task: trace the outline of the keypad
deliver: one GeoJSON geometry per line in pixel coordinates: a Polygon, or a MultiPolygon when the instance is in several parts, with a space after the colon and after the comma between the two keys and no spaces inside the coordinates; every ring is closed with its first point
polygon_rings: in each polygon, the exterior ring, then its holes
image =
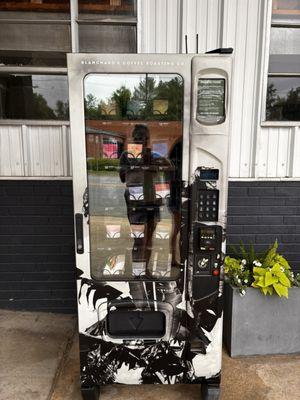
{"type": "Polygon", "coordinates": [[[219,192],[220,191],[211,189],[212,190],[205,190],[201,189],[203,190],[199,190],[198,197],[198,215],[199,221],[218,221],[219,196],[219,192]]]}

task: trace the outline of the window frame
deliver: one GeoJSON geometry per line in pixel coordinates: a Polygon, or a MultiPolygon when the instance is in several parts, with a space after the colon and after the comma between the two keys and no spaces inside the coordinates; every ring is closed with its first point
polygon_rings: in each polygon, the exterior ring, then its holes
{"type": "Polygon", "coordinates": [[[269,72],[270,45],[271,37],[271,31],[272,27],[292,27],[300,29],[300,20],[296,21],[294,20],[282,19],[278,19],[278,21],[274,21],[272,18],[273,4],[273,0],[269,0],[268,4],[266,22],[265,28],[264,49],[263,61],[264,65],[263,69],[262,94],[261,114],[260,123],[261,127],[279,126],[296,127],[300,125],[300,120],[290,121],[274,121],[266,119],[266,101],[267,95],[268,77],[300,77],[300,72],[294,73],[279,72],[273,73],[269,72]]]}

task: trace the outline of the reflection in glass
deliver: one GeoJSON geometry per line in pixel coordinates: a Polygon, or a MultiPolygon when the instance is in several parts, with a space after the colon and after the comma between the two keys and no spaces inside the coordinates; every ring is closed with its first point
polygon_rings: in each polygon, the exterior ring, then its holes
{"type": "Polygon", "coordinates": [[[70,8],[70,0],[39,0],[35,1],[31,0],[6,0],[0,2],[0,11],[24,11],[28,13],[33,11],[42,12],[69,12],[70,8]]]}
{"type": "Polygon", "coordinates": [[[170,279],[178,276],[181,261],[180,257],[181,191],[182,141],[182,110],[183,82],[180,76],[167,74],[163,75],[137,74],[126,75],[116,74],[90,74],[85,80],[85,107],[90,219],[91,272],[94,279],[137,279],[170,279]],[[160,100],[162,113],[157,114],[153,106],[154,100],[160,100]],[[139,111],[133,110],[133,101],[140,105],[139,111]],[[113,104],[114,113],[107,113],[107,109],[113,104]],[[90,141],[91,135],[96,140],[90,141]]]}
{"type": "Polygon", "coordinates": [[[271,27],[270,48],[270,54],[300,54],[300,28],[275,27],[271,27]]]}
{"type": "Polygon", "coordinates": [[[266,119],[276,121],[300,121],[300,77],[269,77],[268,82],[267,90],[266,109],[266,119]]]}
{"type": "Polygon", "coordinates": [[[42,75],[8,74],[0,74],[0,118],[5,119],[37,119],[46,120],[44,119],[64,120],[68,119],[69,114],[68,105],[68,96],[67,77],[59,75],[42,75]]]}
{"type": "Polygon", "coordinates": [[[273,14],[286,14],[299,13],[300,15],[300,0],[273,0],[273,5],[272,10],[273,8],[273,14]]]}
{"type": "Polygon", "coordinates": [[[100,14],[104,15],[111,14],[109,15],[130,16],[135,16],[135,0],[78,0],[79,15],[84,18],[84,14],[88,14],[87,17],[92,18],[100,14]]]}
{"type": "Polygon", "coordinates": [[[55,67],[67,67],[66,54],[62,52],[33,51],[9,51],[0,50],[0,64],[10,66],[10,65],[25,66],[32,66],[55,67]]]}
{"type": "Polygon", "coordinates": [[[116,53],[136,53],[136,26],[132,25],[110,24],[104,23],[106,24],[79,24],[79,46],[80,52],[116,53]]]}

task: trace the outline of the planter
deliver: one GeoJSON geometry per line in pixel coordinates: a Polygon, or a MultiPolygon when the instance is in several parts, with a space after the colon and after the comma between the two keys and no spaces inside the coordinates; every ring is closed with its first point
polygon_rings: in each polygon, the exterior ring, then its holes
{"type": "Polygon", "coordinates": [[[258,289],[248,288],[246,295],[241,297],[237,289],[228,284],[225,284],[224,303],[224,341],[231,357],[254,355],[279,354],[288,354],[300,352],[300,289],[294,287],[289,290],[289,298],[287,299],[276,296],[264,296],[258,289]]]}

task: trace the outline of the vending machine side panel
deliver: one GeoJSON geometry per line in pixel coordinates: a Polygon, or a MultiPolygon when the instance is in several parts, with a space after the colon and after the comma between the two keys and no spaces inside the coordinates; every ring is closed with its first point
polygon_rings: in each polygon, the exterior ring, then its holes
{"type": "Polygon", "coordinates": [[[226,214],[228,182],[227,175],[228,145],[230,129],[230,108],[231,56],[213,55],[200,58],[194,57],[192,61],[192,98],[190,132],[190,185],[191,197],[189,263],[189,284],[188,297],[193,315],[192,324],[192,349],[199,354],[192,360],[196,376],[216,380],[220,379],[222,350],[222,324],[223,262],[225,251],[226,214]]]}

